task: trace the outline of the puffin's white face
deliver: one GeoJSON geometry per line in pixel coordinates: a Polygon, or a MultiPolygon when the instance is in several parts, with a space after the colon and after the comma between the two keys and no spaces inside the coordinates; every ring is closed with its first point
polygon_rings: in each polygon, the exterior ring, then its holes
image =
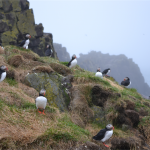
{"type": "Polygon", "coordinates": [[[107,129],[111,129],[114,130],[114,127],[110,124],[109,123],[106,127],[107,129]]]}
{"type": "Polygon", "coordinates": [[[49,45],[47,45],[47,48],[49,48],[49,45]]]}
{"type": "Polygon", "coordinates": [[[77,58],[75,54],[71,57],[74,59],[77,58]]]}
{"type": "Polygon", "coordinates": [[[47,90],[43,89],[40,91],[40,95],[41,94],[45,96],[46,91],[47,90]]]}
{"type": "Polygon", "coordinates": [[[124,81],[129,80],[129,78],[127,76],[125,79],[124,77],[124,81]]]}
{"type": "Polygon", "coordinates": [[[27,38],[31,38],[31,35],[27,34],[26,36],[27,38]]]}
{"type": "Polygon", "coordinates": [[[99,71],[100,73],[100,67],[99,69],[98,67],[97,72],[99,71]]]}
{"type": "Polygon", "coordinates": [[[7,70],[9,69],[5,66],[3,64],[0,68],[2,70],[7,70]]]}

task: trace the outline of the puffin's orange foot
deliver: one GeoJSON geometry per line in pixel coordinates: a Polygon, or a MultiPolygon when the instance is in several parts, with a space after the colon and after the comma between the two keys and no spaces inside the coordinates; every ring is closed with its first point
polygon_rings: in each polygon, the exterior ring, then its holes
{"type": "Polygon", "coordinates": [[[103,142],[104,146],[108,147],[108,148],[110,147],[103,142]]]}
{"type": "Polygon", "coordinates": [[[42,113],[43,114],[45,115],[44,111],[44,109],[42,113]]]}
{"type": "Polygon", "coordinates": [[[43,112],[39,111],[39,108],[38,111],[40,114],[43,112]]]}

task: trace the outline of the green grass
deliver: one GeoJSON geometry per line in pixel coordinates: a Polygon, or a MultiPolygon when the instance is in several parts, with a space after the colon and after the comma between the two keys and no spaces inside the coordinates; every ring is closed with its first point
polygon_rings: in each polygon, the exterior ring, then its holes
{"type": "Polygon", "coordinates": [[[69,62],[60,62],[60,64],[62,64],[66,66],[68,63],[69,62]]]}
{"type": "Polygon", "coordinates": [[[7,77],[5,78],[7,79],[3,80],[11,86],[15,86],[19,83],[14,79],[8,78],[7,77]]]}

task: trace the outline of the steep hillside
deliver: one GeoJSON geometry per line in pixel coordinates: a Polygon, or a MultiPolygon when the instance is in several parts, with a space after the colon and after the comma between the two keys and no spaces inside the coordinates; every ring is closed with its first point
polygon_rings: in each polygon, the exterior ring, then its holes
{"type": "Polygon", "coordinates": [[[115,128],[112,138],[106,142],[109,145],[111,150],[124,149],[128,150],[133,149],[145,150],[150,148],[150,135],[149,123],[150,113],[150,102],[142,98],[140,94],[134,89],[127,89],[117,84],[112,78],[108,79],[104,78],[103,80],[94,76],[94,73],[86,71],[78,66],[76,68],[70,69],[65,66],[66,63],[62,63],[55,59],[46,57],[41,57],[29,50],[19,49],[14,46],[6,46],[4,51],[0,51],[0,64],[8,66],[7,77],[4,81],[0,83],[0,131],[0,149],[8,149],[19,150],[23,149],[32,150],[40,149],[67,150],[108,150],[103,144],[92,140],[92,137],[101,129],[105,127],[108,123],[112,123],[115,128]],[[39,114],[35,106],[35,99],[38,95],[38,93],[41,88],[45,88],[48,102],[45,112],[47,115],[39,114]]]}
{"type": "MultiPolygon", "coordinates": [[[[114,55],[104,54],[100,52],[92,51],[90,53],[86,54],[80,54],[80,57],[76,60],[78,60],[78,65],[82,68],[89,71],[96,72],[96,70],[99,66],[100,67],[102,72],[104,69],[111,68],[111,72],[109,75],[111,76],[120,84],[122,80],[126,77],[129,77],[131,80],[131,84],[130,88],[136,88],[138,92],[142,94],[144,98],[145,97],[148,98],[150,94],[150,88],[147,83],[146,84],[143,76],[137,64],[136,64],[131,60],[133,59],[129,59],[124,55],[114,55]]],[[[58,57],[60,61],[69,61],[69,58],[65,59],[61,57],[63,56],[68,56],[68,52],[66,52],[66,50],[58,48],[58,46],[55,46],[55,49],[57,52],[58,57]]]]}
{"type": "Polygon", "coordinates": [[[129,77],[131,80],[131,88],[136,88],[138,92],[142,93],[141,94],[149,96],[150,90],[150,88],[146,82],[145,84],[144,78],[142,74],[138,65],[133,62],[132,59],[128,59],[124,54],[120,55],[116,56],[116,55],[103,54],[100,52],[91,51],[89,54],[84,54],[86,55],[81,54],[78,60],[78,65],[79,63],[80,67],[90,71],[95,72],[97,67],[100,67],[102,71],[107,68],[111,68],[111,71],[110,76],[111,76],[120,84],[122,80],[126,77],[129,77]]]}

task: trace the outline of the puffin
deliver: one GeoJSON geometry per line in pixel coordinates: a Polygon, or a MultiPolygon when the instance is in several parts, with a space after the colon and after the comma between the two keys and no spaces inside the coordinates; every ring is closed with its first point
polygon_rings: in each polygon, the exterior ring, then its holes
{"type": "Polygon", "coordinates": [[[97,135],[93,136],[93,139],[99,141],[100,141],[105,145],[103,146],[110,147],[104,143],[104,142],[110,138],[113,134],[114,127],[110,124],[108,124],[105,128],[105,129],[100,130],[97,135]]]}
{"type": "Polygon", "coordinates": [[[51,46],[49,45],[47,45],[47,50],[45,51],[45,55],[51,57],[53,51],[51,50],[51,46]]]}
{"type": "Polygon", "coordinates": [[[110,68],[109,68],[107,69],[106,69],[102,72],[103,76],[107,76],[110,72],[110,68]]]}
{"type": "Polygon", "coordinates": [[[77,58],[75,54],[72,56],[72,58],[68,64],[66,65],[70,68],[71,68],[75,66],[76,66],[77,62],[76,58],[77,58]]]}
{"type": "Polygon", "coordinates": [[[95,76],[98,77],[102,78],[103,80],[103,76],[100,70],[100,68],[98,68],[96,73],[95,76]]]}
{"type": "Polygon", "coordinates": [[[3,64],[0,68],[0,82],[2,82],[6,77],[6,70],[7,70],[9,69],[5,66],[3,64]]]}
{"type": "Polygon", "coordinates": [[[45,89],[41,89],[40,93],[39,91],[39,96],[36,98],[35,103],[39,113],[42,114],[46,115],[44,114],[46,113],[44,113],[47,102],[47,98],[45,96],[46,90],[45,89]],[[43,112],[40,111],[42,108],[43,112]]]}
{"type": "Polygon", "coordinates": [[[29,38],[31,38],[31,35],[30,34],[26,34],[25,38],[26,39],[22,41],[19,45],[19,46],[24,48],[27,49],[28,49],[28,46],[30,42],[29,38]]]}
{"type": "Polygon", "coordinates": [[[129,78],[127,77],[123,79],[125,80],[121,82],[121,86],[122,85],[126,87],[130,86],[131,84],[131,82],[129,78]]]}

